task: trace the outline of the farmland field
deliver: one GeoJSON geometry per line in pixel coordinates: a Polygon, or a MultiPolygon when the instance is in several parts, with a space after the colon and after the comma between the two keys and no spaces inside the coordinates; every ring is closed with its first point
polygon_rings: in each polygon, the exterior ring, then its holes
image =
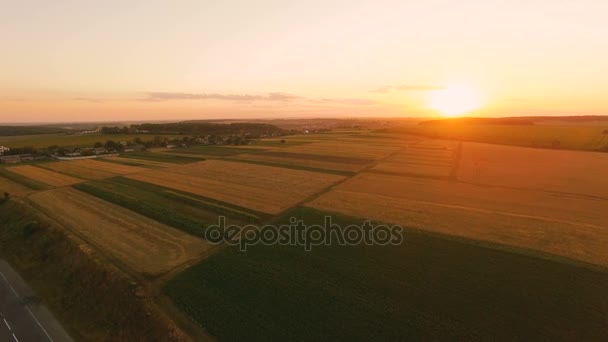
{"type": "Polygon", "coordinates": [[[145,168],[139,167],[114,163],[107,163],[100,161],[88,159],[80,160],[69,161],[74,165],[79,166],[83,168],[111,173],[116,175],[120,175],[133,173],[148,170],[145,168]]]}
{"type": "Polygon", "coordinates": [[[608,266],[608,254],[605,247],[608,243],[608,227],[603,213],[608,212],[608,201],[562,196],[539,192],[530,192],[512,189],[492,188],[447,181],[402,178],[394,176],[371,174],[362,174],[340,185],[332,191],[320,197],[308,205],[322,210],[399,224],[412,228],[506,245],[526,248],[571,258],[594,264],[608,266]]]}
{"type": "Polygon", "coordinates": [[[164,153],[160,151],[154,152],[147,151],[145,152],[132,152],[123,154],[124,157],[128,157],[130,159],[134,159],[146,161],[151,161],[168,163],[179,164],[183,164],[195,162],[199,161],[203,158],[197,158],[197,156],[184,154],[184,156],[175,155],[164,153]]]}
{"type": "Polygon", "coordinates": [[[240,217],[255,218],[253,214],[243,215],[236,209],[229,209],[216,203],[208,203],[201,201],[187,201],[187,198],[179,197],[169,189],[125,178],[115,178],[110,180],[77,184],[75,188],[107,201],[111,202],[193,235],[202,237],[206,226],[217,223],[220,215],[228,216],[227,224],[242,224],[248,222],[240,217]]]}
{"type": "Polygon", "coordinates": [[[9,171],[42,183],[52,186],[58,187],[70,185],[78,183],[83,180],[77,178],[61,174],[56,172],[33,166],[29,165],[25,165],[23,166],[15,166],[6,169],[9,171]]]}
{"type": "Polygon", "coordinates": [[[457,177],[461,181],[485,185],[519,188],[560,193],[565,193],[577,196],[588,196],[608,199],[608,177],[603,176],[608,168],[608,154],[590,152],[584,153],[573,151],[555,151],[492,145],[477,143],[464,143],[461,163],[457,177]]]}
{"type": "Polygon", "coordinates": [[[59,161],[61,162],[49,163],[37,166],[39,167],[71,176],[83,179],[94,180],[109,178],[116,176],[116,174],[92,168],[84,167],[77,164],[72,161],[59,161]]]}
{"type": "Polygon", "coordinates": [[[306,155],[300,156],[296,153],[294,153],[290,156],[283,155],[279,156],[269,153],[257,153],[253,154],[247,154],[239,155],[236,159],[240,160],[275,164],[289,166],[289,165],[313,168],[321,170],[331,170],[349,172],[355,172],[362,169],[367,165],[364,163],[343,163],[330,161],[331,158],[324,156],[327,161],[306,158],[306,155]]]}
{"type": "Polygon", "coordinates": [[[21,196],[26,195],[32,192],[33,190],[23,185],[13,181],[0,175],[0,196],[4,196],[4,193],[7,193],[12,196],[21,196]]]}
{"type": "Polygon", "coordinates": [[[116,157],[104,158],[99,161],[113,161],[118,163],[122,163],[126,165],[141,166],[147,166],[151,167],[162,168],[176,165],[174,163],[162,162],[158,161],[148,160],[133,158],[129,158],[126,156],[122,157],[116,157]]]}
{"type": "MultiPolygon", "coordinates": [[[[247,340],[254,334],[256,340],[289,340],[308,341],[331,340],[508,340],[561,340],[565,336],[575,336],[583,340],[600,340],[608,338],[608,332],[605,327],[608,304],[605,289],[608,284],[608,274],[556,262],[489,249],[466,243],[408,231],[401,246],[320,246],[307,253],[301,247],[255,245],[245,252],[230,248],[189,269],[169,282],[164,290],[178,306],[220,340],[247,340]]],[[[277,222],[285,223],[291,216],[306,220],[306,224],[321,224],[327,213],[305,208],[290,212],[277,222]]],[[[363,220],[333,214],[333,222],[341,225],[360,224],[363,220]]]]}
{"type": "Polygon", "coordinates": [[[335,175],[273,167],[216,160],[211,160],[203,162],[178,166],[161,170],[155,170],[128,175],[127,178],[138,180],[203,196],[258,211],[271,214],[277,214],[342,179],[343,177],[335,175]]]}
{"type": "Polygon", "coordinates": [[[608,147],[608,137],[602,133],[606,129],[606,125],[547,125],[540,124],[532,125],[502,125],[457,123],[434,125],[411,125],[392,130],[396,133],[420,135],[433,138],[456,139],[466,141],[533,147],[552,148],[557,143],[560,148],[587,150],[600,150],[608,147]]]}
{"type": "Polygon", "coordinates": [[[608,166],[608,153],[540,149],[436,139],[384,130],[380,132],[352,129],[326,133],[305,134],[264,140],[249,146],[199,146],[128,153],[102,160],[79,160],[0,168],[0,189],[12,187],[16,199],[32,206],[60,228],[86,242],[85,253],[97,253],[127,274],[156,305],[195,335],[209,333],[219,340],[302,340],[564,340],[605,340],[608,303],[604,294],[608,283],[608,194],[608,183],[604,174],[608,166]],[[291,216],[309,223],[321,223],[327,214],[343,226],[368,220],[405,226],[402,245],[315,246],[308,253],[299,245],[254,245],[245,252],[226,245],[213,245],[205,240],[210,225],[216,225],[222,215],[228,225],[260,225],[285,223],[291,216]]]}
{"type": "Polygon", "coordinates": [[[148,218],[73,189],[58,189],[30,195],[29,199],[35,206],[75,234],[135,271],[149,275],[158,275],[197,257],[209,249],[210,245],[205,241],[161,224],[148,218]]]}
{"type": "Polygon", "coordinates": [[[343,142],[337,141],[329,141],[317,142],[309,144],[290,147],[281,150],[285,152],[311,154],[329,156],[358,158],[375,160],[380,159],[392,153],[400,150],[400,143],[396,142],[394,146],[386,145],[377,145],[362,143],[343,142]]]}
{"type": "Polygon", "coordinates": [[[245,153],[250,153],[263,151],[263,149],[252,147],[241,147],[210,145],[206,145],[204,146],[199,146],[183,148],[171,149],[164,152],[169,153],[176,153],[180,155],[189,155],[187,154],[210,156],[232,156],[245,153]]]}

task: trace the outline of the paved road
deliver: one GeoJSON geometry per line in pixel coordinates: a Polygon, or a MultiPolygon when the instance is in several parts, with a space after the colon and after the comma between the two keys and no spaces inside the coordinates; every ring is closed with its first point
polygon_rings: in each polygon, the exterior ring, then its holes
{"type": "Polygon", "coordinates": [[[4,261],[0,259],[0,341],[15,342],[68,342],[72,340],[69,336],[46,308],[39,304],[34,294],[21,277],[4,261]]]}

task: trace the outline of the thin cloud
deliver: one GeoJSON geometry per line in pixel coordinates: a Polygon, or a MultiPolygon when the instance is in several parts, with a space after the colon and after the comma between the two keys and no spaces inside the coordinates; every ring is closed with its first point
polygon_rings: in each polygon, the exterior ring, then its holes
{"type": "Polygon", "coordinates": [[[279,92],[272,92],[265,95],[237,94],[200,93],[202,94],[191,93],[169,92],[147,92],[148,97],[141,100],[146,101],[155,101],[178,100],[226,100],[240,102],[265,101],[290,101],[302,98],[301,97],[291,94],[279,92]]]}
{"type": "Polygon", "coordinates": [[[400,85],[395,87],[397,90],[406,91],[426,91],[439,90],[444,88],[440,86],[430,85],[400,85]]]}
{"type": "Polygon", "coordinates": [[[96,98],[92,98],[78,97],[79,98],[74,98],[71,100],[80,101],[95,103],[100,103],[105,102],[105,100],[96,98]]]}
{"type": "Polygon", "coordinates": [[[376,93],[388,93],[394,91],[430,91],[443,89],[443,87],[434,85],[418,85],[414,84],[412,85],[404,84],[402,85],[393,86],[391,85],[386,85],[370,91],[376,93]]]}
{"type": "Polygon", "coordinates": [[[321,103],[325,103],[340,104],[347,105],[364,106],[376,104],[377,102],[372,100],[366,99],[354,98],[338,99],[328,98],[324,98],[313,102],[321,103]]]}

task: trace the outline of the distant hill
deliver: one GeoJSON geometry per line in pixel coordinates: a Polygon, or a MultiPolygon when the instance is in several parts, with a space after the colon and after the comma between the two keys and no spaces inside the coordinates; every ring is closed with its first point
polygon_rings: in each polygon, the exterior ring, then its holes
{"type": "Polygon", "coordinates": [[[420,122],[419,124],[424,125],[432,125],[455,124],[482,124],[505,125],[534,125],[534,121],[529,118],[512,117],[500,118],[482,118],[464,117],[459,118],[453,118],[445,119],[429,120],[420,122]]]}
{"type": "Polygon", "coordinates": [[[204,135],[214,135],[247,134],[255,135],[272,134],[281,134],[285,132],[282,129],[274,125],[259,123],[234,123],[226,124],[203,122],[179,122],[175,123],[150,124],[131,125],[131,129],[143,131],[153,134],[181,134],[204,135]]]}
{"type": "Polygon", "coordinates": [[[30,135],[51,134],[62,133],[72,133],[73,130],[65,128],[46,126],[0,126],[0,136],[7,136],[30,135]]]}
{"type": "Polygon", "coordinates": [[[608,122],[608,116],[592,115],[588,115],[584,116],[536,116],[514,117],[500,117],[496,118],[480,117],[466,117],[452,118],[428,120],[420,122],[419,124],[424,125],[458,124],[479,124],[502,125],[533,125],[539,123],[555,122],[570,123],[608,122]]]}

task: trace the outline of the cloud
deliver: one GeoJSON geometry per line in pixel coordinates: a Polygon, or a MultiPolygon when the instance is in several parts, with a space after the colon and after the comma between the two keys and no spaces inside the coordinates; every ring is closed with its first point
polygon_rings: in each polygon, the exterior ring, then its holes
{"type": "Polygon", "coordinates": [[[443,87],[434,85],[418,85],[414,84],[412,85],[405,84],[399,85],[394,86],[390,85],[386,85],[370,91],[370,92],[381,93],[388,93],[394,91],[427,91],[438,90],[443,89],[443,87]]]}
{"type": "Polygon", "coordinates": [[[146,101],[184,100],[207,100],[211,99],[216,100],[225,100],[241,102],[264,101],[290,101],[302,98],[301,97],[291,94],[279,92],[272,92],[265,95],[237,94],[228,94],[206,93],[197,94],[193,93],[167,92],[147,92],[148,97],[141,100],[146,101]]]}

